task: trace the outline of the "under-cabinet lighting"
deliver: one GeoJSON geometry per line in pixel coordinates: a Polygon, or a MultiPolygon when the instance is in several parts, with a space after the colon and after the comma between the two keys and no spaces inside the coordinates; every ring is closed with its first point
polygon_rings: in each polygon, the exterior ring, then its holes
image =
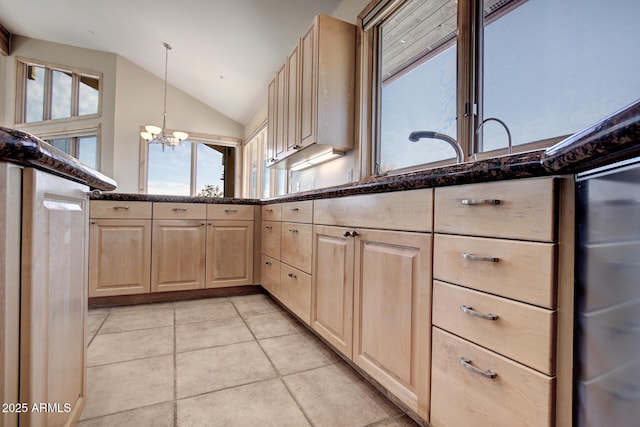
{"type": "Polygon", "coordinates": [[[323,153],[309,159],[303,161],[294,165],[290,169],[293,171],[297,171],[305,169],[328,161],[335,159],[344,155],[344,153],[334,149],[330,151],[323,153]]]}

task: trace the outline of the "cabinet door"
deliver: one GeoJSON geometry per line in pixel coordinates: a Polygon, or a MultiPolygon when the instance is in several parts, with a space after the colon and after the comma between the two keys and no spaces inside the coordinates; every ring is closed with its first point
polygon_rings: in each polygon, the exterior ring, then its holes
{"type": "Polygon", "coordinates": [[[309,326],[310,320],[311,294],[311,276],[286,264],[281,263],[281,280],[280,284],[281,288],[281,302],[305,323],[309,326]]]}
{"type": "Polygon", "coordinates": [[[266,158],[269,163],[274,161],[276,150],[275,143],[276,145],[276,124],[277,102],[277,80],[275,77],[270,83],[268,87],[268,123],[267,146],[267,153],[266,158]]]}
{"type": "Polygon", "coordinates": [[[430,341],[431,274],[431,235],[427,234],[369,230],[357,230],[361,234],[356,240],[355,258],[354,323],[354,362],[414,411],[428,420],[430,361],[429,345],[430,341]]]}
{"type": "Polygon", "coordinates": [[[354,238],[344,234],[351,231],[345,228],[320,226],[314,226],[313,235],[313,268],[311,306],[311,326],[316,331],[337,349],[350,358],[352,357],[353,306],[354,238]]]}
{"type": "Polygon", "coordinates": [[[253,221],[213,221],[208,223],[207,232],[206,271],[206,288],[212,288],[245,285],[253,284],[253,221]]]}
{"type": "Polygon", "coordinates": [[[286,135],[286,144],[287,154],[291,154],[300,148],[299,125],[299,115],[298,78],[299,62],[298,47],[297,45],[288,56],[286,65],[287,71],[287,112],[286,135]]]}
{"type": "Polygon", "coordinates": [[[276,122],[275,149],[275,156],[276,160],[281,160],[284,156],[286,149],[286,138],[287,116],[287,81],[286,64],[283,64],[276,76],[277,83],[276,88],[276,109],[275,118],[276,122]]]}
{"type": "Polygon", "coordinates": [[[300,51],[299,55],[300,65],[299,88],[300,92],[300,125],[301,145],[305,146],[314,143],[316,139],[315,131],[317,106],[316,101],[317,95],[315,91],[317,87],[315,82],[317,70],[317,58],[316,46],[317,30],[316,19],[313,24],[302,37],[300,43],[300,51]]]}
{"type": "Polygon", "coordinates": [[[87,187],[47,173],[28,168],[24,170],[23,199],[21,321],[20,366],[20,402],[28,403],[30,408],[35,404],[45,403],[58,406],[58,411],[30,411],[20,414],[20,425],[31,426],[52,426],[75,425],[85,404],[86,376],[86,349],[85,326],[87,309],[88,249],[88,206],[87,187]]]}
{"type": "Polygon", "coordinates": [[[137,294],[150,292],[151,259],[151,220],[138,220],[99,219],[90,221],[89,254],[89,297],[137,294]]]}
{"type": "Polygon", "coordinates": [[[205,222],[198,220],[153,220],[152,278],[151,287],[152,292],[172,291],[205,288],[205,263],[206,231],[205,222]]]}

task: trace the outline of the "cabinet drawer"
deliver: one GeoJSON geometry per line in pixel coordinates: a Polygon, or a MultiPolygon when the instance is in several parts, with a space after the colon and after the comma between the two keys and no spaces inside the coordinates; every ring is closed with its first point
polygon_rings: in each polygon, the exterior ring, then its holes
{"type": "Polygon", "coordinates": [[[263,221],[261,234],[262,244],[262,253],[278,260],[280,260],[281,234],[281,222],[263,221]]]}
{"type": "Polygon", "coordinates": [[[311,276],[297,269],[291,267],[283,263],[281,266],[281,292],[282,296],[281,301],[295,314],[308,325],[310,324],[311,286],[311,276]]]}
{"type": "Polygon", "coordinates": [[[435,232],[541,241],[553,241],[555,236],[554,217],[555,183],[554,179],[533,179],[525,180],[463,185],[439,188],[435,189],[435,205],[434,228],[435,232]]]}
{"type": "Polygon", "coordinates": [[[621,367],[590,381],[578,383],[577,392],[580,396],[579,405],[576,409],[578,422],[576,425],[586,427],[619,426],[636,426],[640,417],[639,393],[640,387],[640,359],[621,367]]]}
{"type": "Polygon", "coordinates": [[[90,218],[129,219],[151,219],[152,215],[152,202],[128,201],[124,202],[118,201],[106,201],[92,200],[90,203],[90,218]]]}
{"type": "Polygon", "coordinates": [[[281,261],[305,272],[311,273],[312,255],[312,225],[308,224],[290,223],[283,222],[281,234],[281,261]]]}
{"type": "Polygon", "coordinates": [[[502,427],[523,426],[540,427],[553,425],[553,393],[555,378],[547,376],[446,332],[433,327],[432,365],[431,416],[430,422],[434,427],[473,426],[483,426],[502,427]],[[496,374],[495,378],[488,378],[489,372],[496,374]]]}
{"type": "Polygon", "coordinates": [[[286,203],[282,204],[282,221],[292,222],[307,223],[312,223],[313,211],[313,201],[304,201],[298,202],[286,203]]]}
{"type": "Polygon", "coordinates": [[[261,269],[262,286],[271,294],[280,300],[280,295],[281,265],[280,261],[263,254],[262,256],[261,269]]]}
{"type": "Polygon", "coordinates": [[[554,349],[555,311],[548,310],[437,281],[434,281],[433,294],[433,324],[466,339],[549,375],[554,375],[554,349]],[[480,318],[478,314],[486,316],[480,318]]]}
{"type": "Polygon", "coordinates": [[[547,308],[555,308],[555,244],[516,241],[435,234],[434,239],[434,257],[433,278],[437,279],[547,308]],[[495,262],[486,260],[486,258],[494,258],[495,262]]]}
{"type": "Polygon", "coordinates": [[[281,212],[282,204],[270,204],[262,206],[262,221],[281,221],[281,212]]]}
{"type": "MultiPolygon", "coordinates": [[[[580,352],[581,368],[580,376],[584,379],[591,379],[632,361],[638,359],[638,353],[640,349],[640,312],[637,299],[620,305],[579,316],[578,320],[581,324],[582,336],[582,348],[580,352]]],[[[640,398],[640,385],[636,392],[638,398],[640,398]]]]}
{"type": "Polygon", "coordinates": [[[355,196],[327,199],[314,200],[314,224],[320,224],[396,230],[416,231],[425,232],[432,230],[433,196],[432,188],[407,191],[355,196]]]}
{"type": "Polygon", "coordinates": [[[202,219],[206,219],[207,204],[181,203],[153,203],[153,220],[162,219],[186,219],[191,220],[202,219]]]}
{"type": "Polygon", "coordinates": [[[220,204],[207,204],[206,209],[207,219],[212,220],[254,220],[254,206],[250,205],[220,204]]]}

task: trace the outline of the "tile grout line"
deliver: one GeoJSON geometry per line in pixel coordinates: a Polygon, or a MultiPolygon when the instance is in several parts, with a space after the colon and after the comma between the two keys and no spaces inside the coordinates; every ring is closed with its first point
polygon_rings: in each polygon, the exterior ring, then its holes
{"type": "Polygon", "coordinates": [[[100,330],[103,326],[107,319],[111,313],[111,309],[109,309],[109,310],[100,323],[94,334],[92,334],[91,338],[87,344],[87,349],[93,341],[98,334],[100,330]]]}
{"type": "Polygon", "coordinates": [[[173,304],[173,427],[178,427],[177,388],[177,342],[176,319],[176,307],[174,302],[173,304]]]}

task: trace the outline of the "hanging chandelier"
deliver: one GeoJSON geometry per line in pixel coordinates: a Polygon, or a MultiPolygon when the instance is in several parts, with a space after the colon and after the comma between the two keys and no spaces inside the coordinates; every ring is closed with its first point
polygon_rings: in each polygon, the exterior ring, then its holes
{"type": "Polygon", "coordinates": [[[167,110],[166,106],[167,102],[167,75],[168,51],[173,48],[168,43],[164,42],[163,45],[166,49],[165,56],[165,66],[164,89],[164,106],[162,122],[162,128],[152,125],[145,125],[145,131],[140,132],[141,137],[146,140],[150,144],[162,144],[163,152],[166,145],[168,145],[173,149],[189,136],[187,132],[175,131],[171,134],[167,134],[166,129],[166,124],[167,110]]]}

